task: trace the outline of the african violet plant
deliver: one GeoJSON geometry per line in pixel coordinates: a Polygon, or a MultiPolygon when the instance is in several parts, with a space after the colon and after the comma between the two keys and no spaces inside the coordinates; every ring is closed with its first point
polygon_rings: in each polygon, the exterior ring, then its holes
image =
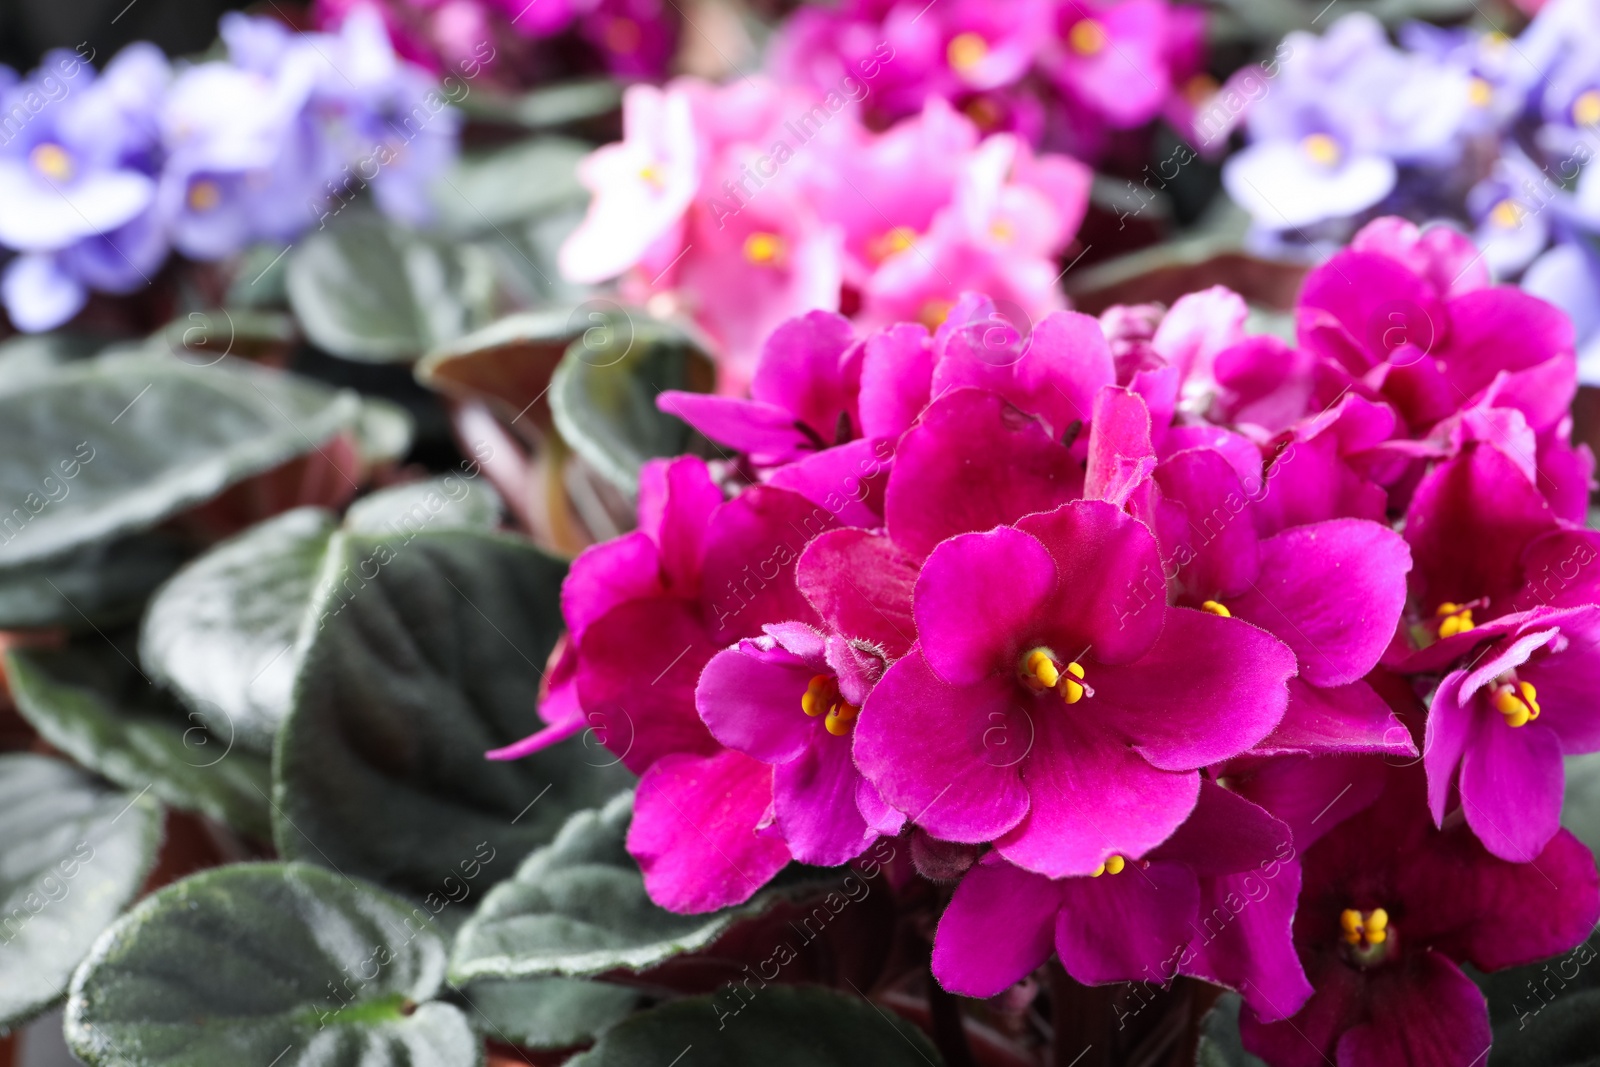
{"type": "MultiPolygon", "coordinates": [[[[1587,527],[1594,466],[1578,383],[1583,323],[1502,278],[1487,237],[1352,208],[1313,267],[1249,252],[1241,221],[1173,206],[1216,191],[1217,116],[1250,125],[1221,182],[1262,174],[1276,98],[1355,107],[1395,88],[1386,31],[1356,15],[1311,39],[1320,4],[1188,8],[1155,0],[743,9],[732,26],[773,24],[763,73],[704,5],[337,2],[225,18],[216,50],[185,61],[135,44],[94,69],[92,43],[4,86],[0,227],[12,337],[0,342],[0,1029],[0,1058],[29,1066],[52,1033],[90,1065],[579,1065],[1376,1065],[1579,1064],[1595,1057],[1600,536],[1587,527]],[[1341,48],[1373,82],[1336,100],[1302,78],[1341,48]]],[[[1518,44],[1581,8],[1557,0],[1518,44]]]]}

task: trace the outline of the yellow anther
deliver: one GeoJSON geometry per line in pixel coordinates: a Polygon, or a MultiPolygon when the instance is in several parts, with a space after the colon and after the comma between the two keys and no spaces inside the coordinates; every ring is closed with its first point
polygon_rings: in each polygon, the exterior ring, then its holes
{"type": "Polygon", "coordinates": [[[1479,108],[1486,108],[1493,102],[1494,90],[1492,84],[1482,77],[1474,77],[1469,81],[1468,94],[1469,100],[1472,105],[1479,108]]]}
{"type": "Polygon", "coordinates": [[[1366,937],[1370,944],[1382,944],[1387,938],[1387,932],[1388,918],[1386,910],[1380,907],[1373,910],[1366,918],[1364,925],[1366,937]]]}
{"type": "Polygon", "coordinates": [[[1506,47],[1510,42],[1509,36],[1499,31],[1491,31],[1483,35],[1482,41],[1486,48],[1492,51],[1497,51],[1506,47]]]}
{"type": "Polygon", "coordinates": [[[198,212],[207,212],[218,206],[222,199],[220,187],[215,181],[207,180],[199,180],[190,185],[187,196],[187,201],[190,208],[198,212]]]}
{"type": "Polygon", "coordinates": [[[827,713],[838,698],[837,686],[832,676],[819,674],[812,678],[801,701],[801,706],[807,716],[815,717],[827,713]]]}
{"type": "Polygon", "coordinates": [[[1215,615],[1226,618],[1232,618],[1231,613],[1227,607],[1218,601],[1208,600],[1201,605],[1202,610],[1215,615]]]}
{"type": "Polygon", "coordinates": [[[1068,35],[1069,43],[1073,50],[1083,56],[1093,56],[1102,51],[1108,42],[1108,36],[1104,27],[1098,20],[1086,18],[1078,21],[1071,28],[1068,35]]]}
{"type": "Polygon", "coordinates": [[[959,34],[950,41],[947,47],[947,57],[950,67],[962,74],[970,72],[986,58],[989,50],[988,42],[978,33],[968,31],[959,34]]]}
{"type": "Polygon", "coordinates": [[[1107,869],[1107,864],[1102,862],[1091,875],[1093,877],[1099,877],[1106,873],[1107,869]]]}
{"type": "Polygon", "coordinates": [[[1436,616],[1442,620],[1439,626],[1439,637],[1446,638],[1474,630],[1474,622],[1471,609],[1452,602],[1443,602],[1436,611],[1436,616]]]}
{"type": "Polygon", "coordinates": [[[1504,718],[1509,727],[1522,727],[1536,716],[1534,709],[1517,694],[1517,688],[1510,684],[1502,684],[1495,689],[1491,698],[1492,705],[1504,718]]]}
{"type": "Polygon", "coordinates": [[[1349,943],[1356,944],[1360,942],[1363,929],[1362,918],[1360,912],[1354,909],[1344,909],[1340,915],[1340,924],[1343,931],[1345,940],[1349,943]]]}
{"type": "Polygon", "coordinates": [[[1015,229],[1011,222],[1005,219],[995,219],[989,227],[990,236],[1003,243],[1011,241],[1015,234],[1015,229]]]}
{"type": "Polygon", "coordinates": [[[665,179],[661,169],[656,163],[650,163],[642,167],[639,172],[640,178],[646,182],[659,188],[665,187],[665,179]]]}
{"type": "Polygon", "coordinates": [[[1511,198],[1505,198],[1496,203],[1490,213],[1490,220],[1496,226],[1503,229],[1513,229],[1519,227],[1525,212],[1521,205],[1511,198]]]}
{"type": "Polygon", "coordinates": [[[915,231],[905,226],[897,226],[869,242],[869,254],[875,261],[880,262],[892,255],[912,247],[916,236],[915,231]]]}
{"type": "Polygon", "coordinates": [[[1539,716],[1541,709],[1537,701],[1537,691],[1531,683],[1522,681],[1517,684],[1523,700],[1528,706],[1530,710],[1530,718],[1535,719],[1539,716]]]}
{"type": "Polygon", "coordinates": [[[1307,157],[1317,164],[1328,167],[1336,165],[1342,157],[1342,151],[1338,142],[1331,136],[1325,133],[1313,133],[1302,139],[1301,146],[1307,157]]]}
{"type": "Polygon", "coordinates": [[[1113,854],[1106,861],[1104,865],[1106,872],[1114,875],[1120,873],[1125,869],[1126,861],[1121,855],[1113,854]]]}
{"type": "Polygon", "coordinates": [[[916,319],[930,331],[936,331],[947,318],[954,305],[951,301],[943,300],[930,300],[922,306],[916,319]]]}
{"type": "Polygon", "coordinates": [[[859,708],[840,700],[830,709],[824,722],[828,732],[835,736],[844,736],[848,734],[859,713],[859,708]]]}
{"type": "Polygon", "coordinates": [[[1600,125],[1600,89],[1590,89],[1579,95],[1574,101],[1571,112],[1574,124],[1581,127],[1600,125]]]}
{"type": "Polygon", "coordinates": [[[759,231],[748,235],[743,246],[743,254],[749,262],[759,265],[771,264],[784,253],[784,241],[778,236],[769,232],[759,231]]]}
{"type": "Polygon", "coordinates": [[[56,181],[67,181],[72,177],[74,170],[72,158],[61,146],[50,142],[43,142],[33,148],[29,157],[34,168],[47,177],[56,181]]]}
{"type": "Polygon", "coordinates": [[[1089,692],[1081,682],[1085,675],[1084,668],[1076,661],[1066,664],[1066,677],[1060,678],[1060,690],[1064,702],[1070,705],[1078,702],[1089,692]]]}
{"type": "Polygon", "coordinates": [[[1055,688],[1061,673],[1045,649],[1034,649],[1028,655],[1025,662],[1025,671],[1047,689],[1055,688]]]}

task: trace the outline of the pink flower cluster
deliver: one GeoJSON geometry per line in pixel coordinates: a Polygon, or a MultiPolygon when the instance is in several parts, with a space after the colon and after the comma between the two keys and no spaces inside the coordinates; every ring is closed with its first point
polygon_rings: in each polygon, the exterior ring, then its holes
{"type": "Polygon", "coordinates": [[[960,881],[936,931],[932,971],[952,992],[996,996],[1055,954],[1082,983],[1199,977],[1241,991],[1245,1044],[1273,1065],[1479,1063],[1491,1037],[1484,999],[1459,964],[1487,970],[1541,959],[1578,944],[1600,919],[1600,884],[1591,852],[1559,826],[1563,754],[1600,750],[1600,534],[1581,526],[1594,458],[1567,443],[1575,366],[1572,326],[1541,300],[1489,282],[1467,238],[1382,218],[1305,281],[1294,342],[1245,332],[1245,302],[1220,286],[1162,306],[1114,307],[1097,319],[1058,310],[1021,332],[985,296],[965,295],[934,332],[913,321],[860,331],[838,314],[814,311],[780,325],[764,346],[746,398],[673,393],[660,402],[738,457],[710,465],[689,456],[650,464],[640,486],[639,529],[578,557],[562,592],[569,636],[553,661],[541,733],[493,756],[509,759],[589,727],[641,778],[628,843],[654,900],[675,911],[700,912],[746,900],[788,863],[846,864],[887,834],[935,842],[960,881]]]}
{"type": "Polygon", "coordinates": [[[1087,205],[1089,170],[1067,156],[1035,155],[1025,142],[1009,134],[982,138],[972,122],[935,98],[918,115],[880,134],[861,125],[857,108],[897,59],[889,51],[861,61],[825,95],[751,79],[719,87],[691,79],[629,89],[624,102],[624,140],[598,149],[582,165],[580,175],[594,195],[587,217],[561,249],[561,271],[576,282],[599,282],[621,276],[624,296],[664,314],[686,314],[718,347],[722,391],[737,393],[748,387],[763,342],[781,323],[812,308],[843,311],[865,330],[909,319],[936,328],[963,291],[986,291],[1018,322],[1062,307],[1057,260],[1074,236],[1087,205]]]}
{"type": "Polygon", "coordinates": [[[825,91],[856,65],[886,47],[896,56],[866,106],[868,121],[878,128],[920,110],[928,98],[942,98],[965,113],[985,132],[1011,131],[1029,141],[1094,161],[1115,153],[1129,133],[1162,116],[1185,137],[1191,136],[1197,103],[1210,99],[1217,86],[1204,72],[1205,46],[1203,9],[1159,0],[945,0],[931,5],[922,0],[846,0],[838,5],[805,5],[779,29],[771,49],[772,68],[781,80],[825,91]]]}

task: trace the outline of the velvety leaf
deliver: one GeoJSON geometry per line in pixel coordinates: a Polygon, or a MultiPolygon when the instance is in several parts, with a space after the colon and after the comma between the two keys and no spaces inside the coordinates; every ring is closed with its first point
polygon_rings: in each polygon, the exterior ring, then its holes
{"type": "Polygon", "coordinates": [[[550,426],[548,395],[553,374],[569,345],[592,328],[606,329],[625,314],[619,306],[601,299],[573,307],[554,307],[514,314],[430,353],[415,367],[416,378],[428,387],[460,401],[485,400],[509,423],[526,417],[532,424],[550,426]]]}
{"type": "Polygon", "coordinates": [[[458,232],[490,230],[557,209],[571,202],[584,203],[588,195],[577,179],[576,167],[592,146],[562,137],[538,137],[495,148],[464,153],[431,189],[442,227],[458,232]]]}
{"type": "Polygon", "coordinates": [[[210,498],[228,485],[306,452],[354,423],[361,406],[357,398],[293,376],[230,360],[201,368],[164,354],[111,355],[74,363],[24,389],[0,393],[0,498],[13,506],[0,520],[0,570],[62,556],[89,544],[148,527],[191,504],[210,498]]]}
{"type": "Polygon", "coordinates": [[[749,1000],[725,994],[679,1000],[634,1016],[608,1031],[591,1050],[568,1061],[570,1067],[668,1067],[681,1061],[700,1067],[853,1067],[863,1064],[886,1067],[936,1067],[944,1061],[924,1035],[911,1024],[861,998],[817,987],[772,985],[760,988],[749,1000]]]}
{"type": "Polygon", "coordinates": [[[486,258],[474,248],[430,240],[373,219],[362,219],[311,234],[291,253],[286,284],[293,309],[308,337],[321,348],[348,359],[378,362],[412,360],[434,346],[464,335],[487,320],[493,295],[493,272],[486,258]]]}
{"type": "Polygon", "coordinates": [[[202,872],[147,897],[101,937],[74,977],[63,1028],[73,1053],[96,1067],[216,1067],[225,1063],[295,1067],[472,1067],[482,1062],[482,1045],[457,1007],[433,999],[441,990],[445,946],[420,911],[387,894],[323,869],[297,864],[244,864],[202,872]]]}
{"type": "Polygon", "coordinates": [[[488,485],[452,474],[441,477],[398,485],[367,496],[351,505],[344,519],[345,530],[367,534],[394,533],[399,534],[456,529],[473,530],[492,530],[500,520],[502,504],[498,494],[488,485]]]}
{"type": "Polygon", "coordinates": [[[465,1004],[469,1020],[486,1038],[530,1050],[564,1049],[591,1043],[596,1037],[632,1013],[642,998],[640,993],[623,986],[581,979],[552,977],[512,981],[477,981],[455,995],[465,1004]]]}
{"type": "Polygon", "coordinates": [[[1600,992],[1600,934],[1595,934],[1568,952],[1548,960],[1485,974],[1468,967],[1467,971],[1483,991],[1488,1002],[1491,1022],[1497,1033],[1509,1027],[1514,1030],[1525,1029],[1532,1025],[1532,1020],[1542,1018],[1552,1003],[1579,993],[1600,992]]]}
{"type": "Polygon", "coordinates": [[[485,977],[516,978],[544,975],[588,976],[621,969],[642,971],[671,957],[705,948],[737,921],[760,913],[781,899],[816,892],[834,877],[823,869],[794,867],[746,904],[709,914],[681,915],[660,908],[648,898],[638,865],[626,851],[625,839],[632,812],[632,793],[616,796],[601,810],[576,813],[552,843],[528,856],[512,878],[491,890],[457,935],[451,953],[451,978],[458,983],[485,977]]]}
{"type": "Polygon", "coordinates": [[[566,566],[517,538],[480,532],[442,531],[403,536],[340,535],[315,612],[312,634],[276,752],[274,833],[281,855],[328,865],[426,900],[450,895],[441,882],[469,862],[482,861],[476,885],[484,887],[510,875],[515,862],[553,837],[571,811],[599,804],[630,780],[620,768],[589,765],[578,739],[519,762],[493,763],[482,756],[541,727],[536,709],[543,669],[562,627],[557,595],[566,566]]]}
{"type": "Polygon", "coordinates": [[[154,863],[161,838],[161,809],[154,799],[107,788],[64,761],[28,754],[0,754],[0,945],[0,1033],[65,997],[70,976],[102,931],[137,892],[154,863]]]}
{"type": "Polygon", "coordinates": [[[64,365],[90,357],[104,346],[103,340],[76,334],[52,332],[13,336],[0,343],[0,391],[7,392],[20,390],[54,374],[64,365]]]}
{"type": "Polygon", "coordinates": [[[130,662],[132,653],[91,635],[72,646],[56,651],[14,649],[5,654],[6,672],[17,708],[46,741],[84,766],[131,791],[145,791],[174,807],[200,812],[258,840],[269,840],[270,760],[246,749],[225,731],[214,734],[143,677],[130,662]]]}
{"type": "Polygon", "coordinates": [[[213,731],[248,750],[267,753],[287,708],[299,657],[296,652],[321,567],[338,520],[322,508],[305,507],[283,513],[215,546],[176,574],[151,600],[142,626],[139,652],[144,668],[154,680],[173,688],[213,731]]]}
{"type": "Polygon", "coordinates": [[[599,77],[544,86],[515,96],[483,92],[471,92],[459,105],[467,114],[486,121],[521,125],[531,129],[550,128],[601,116],[620,108],[623,86],[612,78],[599,77]]]}
{"type": "Polygon", "coordinates": [[[668,389],[708,392],[712,386],[712,365],[702,349],[686,333],[639,313],[624,313],[605,326],[593,328],[569,347],[553,377],[549,399],[556,427],[574,450],[609,482],[629,493],[636,491],[640,466],[650,458],[687,452],[698,437],[683,422],[656,409],[656,395],[668,389]]]}
{"type": "Polygon", "coordinates": [[[1266,1067],[1260,1059],[1243,1049],[1239,1028],[1239,1018],[1242,1001],[1237,993],[1225,991],[1201,1021],[1200,1036],[1196,1053],[1196,1067],[1266,1067]]]}
{"type": "Polygon", "coordinates": [[[397,463],[403,459],[412,446],[415,428],[411,415],[401,405],[376,397],[364,396],[361,413],[354,428],[358,449],[365,463],[371,466],[387,463],[397,463]]]}
{"type": "Polygon", "coordinates": [[[48,561],[0,570],[0,629],[64,626],[87,631],[91,626],[112,627],[135,620],[152,592],[184,563],[187,553],[184,544],[170,533],[154,529],[82,546],[48,561]]]}
{"type": "Polygon", "coordinates": [[[1554,1000],[1541,1011],[1523,1020],[1514,1020],[1496,1027],[1488,1063],[1492,1067],[1597,1067],[1600,1063],[1600,991],[1593,988],[1554,1000]]]}
{"type": "Polygon", "coordinates": [[[1600,855],[1600,752],[1566,757],[1566,790],[1563,802],[1562,824],[1594,851],[1600,855]]]}
{"type": "Polygon", "coordinates": [[[161,328],[148,341],[149,347],[173,355],[194,366],[202,367],[211,365],[230,355],[247,359],[256,359],[284,352],[296,341],[297,333],[293,318],[284,313],[243,308],[219,308],[203,311],[192,311],[161,328]]]}

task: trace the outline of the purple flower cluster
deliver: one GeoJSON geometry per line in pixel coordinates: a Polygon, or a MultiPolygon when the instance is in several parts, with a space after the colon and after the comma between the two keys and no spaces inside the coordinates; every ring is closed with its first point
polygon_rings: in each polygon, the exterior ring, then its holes
{"type": "Polygon", "coordinates": [[[1243,993],[1245,1043],[1273,1065],[1479,1063],[1490,1038],[1484,1000],[1458,964],[1490,969],[1541,959],[1581,942],[1600,917],[1600,883],[1591,853],[1559,826],[1563,755],[1600,749],[1600,534],[1582,528],[1594,457],[1568,443],[1575,362],[1573,328],[1560,312],[1517,289],[1491,286],[1473,245],[1458,234],[1382,218],[1308,278],[1297,307],[1297,343],[1246,333],[1244,300],[1220,286],[1163,306],[1112,307],[1098,319],[1061,310],[1020,331],[984,297],[968,293],[936,330],[901,322],[861,334],[837,313],[813,312],[782,324],[765,343],[747,398],[667,392],[659,402],[737,457],[710,464],[688,456],[648,464],[640,486],[638,530],[581,554],[562,591],[569,634],[553,658],[541,732],[491,757],[512,759],[588,728],[641,778],[628,843],[655,901],[678,912],[704,911],[746,900],[788,863],[846,864],[886,835],[913,834],[948,859],[936,876],[960,878],[934,939],[933,972],[950,991],[996,996],[1054,954],[1083,983],[1200,977],[1243,993]]]}
{"type": "Polygon", "coordinates": [[[172,249],[197,261],[222,259],[259,240],[290,241],[370,185],[378,206],[389,215],[415,223],[429,216],[426,183],[455,156],[458,120],[426,72],[397,59],[379,21],[365,17],[350,20],[338,35],[299,34],[271,19],[228,14],[219,27],[229,58],[174,66],[151,44],[130,44],[98,73],[77,53],[54,52],[26,79],[0,67],[0,245],[17,252],[0,279],[0,295],[15,326],[30,331],[53,328],[78,313],[92,291],[128,293],[148,284],[172,249]]]}
{"type": "Polygon", "coordinates": [[[964,112],[985,132],[1010,131],[1035,144],[1093,161],[1110,153],[1119,135],[1163,116],[1187,137],[1197,103],[1216,88],[1204,73],[1204,19],[1200,8],[1152,0],[958,0],[931,5],[911,0],[853,0],[834,6],[804,6],[779,29],[771,51],[772,64],[779,79],[823,92],[884,46],[897,58],[865,111],[868,121],[879,128],[921,110],[927,98],[942,98],[964,112]]]}
{"type": "Polygon", "coordinates": [[[1494,277],[1515,280],[1569,312],[1580,330],[1580,379],[1600,382],[1600,262],[1592,248],[1600,230],[1600,172],[1590,163],[1600,151],[1600,10],[1589,0],[1554,0],[1518,35],[1415,23],[1401,29],[1398,48],[1368,14],[1348,15],[1322,36],[1294,33],[1284,42],[1281,75],[1246,102],[1242,80],[1228,86],[1246,117],[1251,143],[1225,164],[1224,181],[1231,196],[1251,213],[1265,241],[1279,246],[1340,240],[1376,214],[1402,214],[1417,221],[1451,220],[1472,230],[1494,277]]]}

